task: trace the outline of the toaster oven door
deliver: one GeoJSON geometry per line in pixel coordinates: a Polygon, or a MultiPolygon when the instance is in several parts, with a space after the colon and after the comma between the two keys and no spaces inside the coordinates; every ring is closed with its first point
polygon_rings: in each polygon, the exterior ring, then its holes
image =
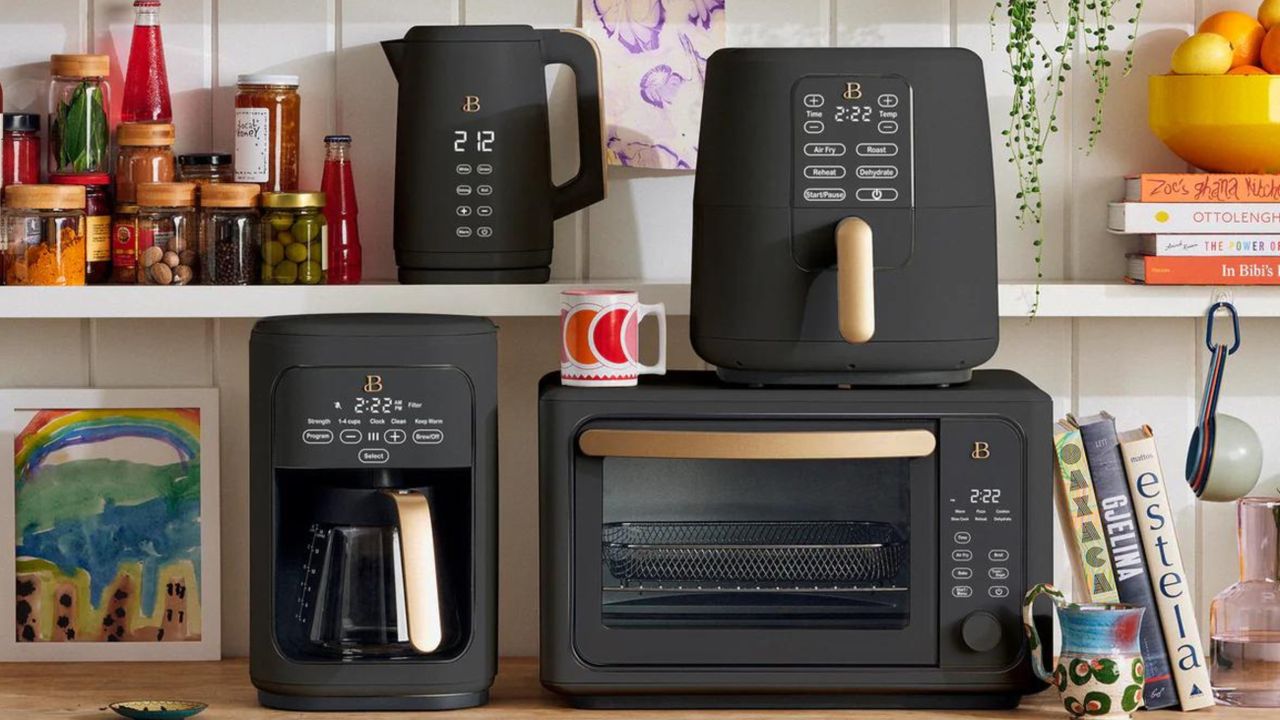
{"type": "Polygon", "coordinates": [[[573,608],[575,649],[582,660],[594,666],[931,665],[938,661],[936,421],[720,420],[712,421],[614,421],[586,425],[578,437],[573,482],[573,608]]]}

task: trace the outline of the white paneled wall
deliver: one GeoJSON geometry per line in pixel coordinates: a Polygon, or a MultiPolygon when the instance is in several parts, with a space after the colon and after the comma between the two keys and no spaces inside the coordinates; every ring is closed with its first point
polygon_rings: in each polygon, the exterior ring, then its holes
{"type": "MultiPolygon", "coordinates": [[[[161,13],[181,152],[231,148],[231,107],[237,73],[292,72],[303,77],[303,184],[318,186],[324,133],[352,133],[368,277],[394,278],[390,239],[395,83],[377,43],[421,23],[518,23],[569,28],[579,22],[578,0],[168,0],[161,13]]],[[[1148,422],[1156,428],[1176,507],[1176,522],[1204,616],[1211,596],[1235,574],[1232,507],[1196,503],[1178,480],[1204,366],[1203,324],[1189,319],[1079,319],[1003,320],[1001,349],[990,365],[1018,369],[1052,394],[1057,413],[1110,410],[1125,428],[1148,422]]],[[[249,320],[9,320],[0,322],[0,386],[219,386],[222,405],[224,647],[231,656],[247,653],[247,347],[249,320]]],[[[1104,231],[1104,203],[1119,193],[1119,176],[1132,171],[1183,168],[1145,129],[1145,75],[1164,70],[1170,50],[1206,13],[1253,4],[1253,0],[1165,0],[1147,3],[1134,74],[1110,88],[1106,131],[1093,154],[1082,153],[1093,103],[1085,66],[1076,62],[1059,135],[1047,155],[1045,272],[1048,279],[1114,279],[1126,245],[1104,231]]],[[[1014,177],[1002,154],[1000,130],[1010,102],[1002,37],[990,37],[991,0],[729,0],[730,45],[966,46],[986,60],[1000,202],[1000,271],[1005,281],[1034,278],[1032,233],[1011,218],[1014,177]]],[[[535,379],[557,363],[555,318],[501,319],[501,652],[537,653],[537,506],[535,379]]],[[[556,223],[555,277],[587,281],[610,278],[683,279],[688,277],[693,176],[611,168],[608,200],[556,223]]],[[[131,0],[3,0],[0,4],[0,75],[7,111],[44,111],[48,54],[91,50],[112,55],[117,95],[131,30],[131,0]]],[[[1263,481],[1267,493],[1280,493],[1280,426],[1273,411],[1280,397],[1271,359],[1280,354],[1280,319],[1246,321],[1244,349],[1229,364],[1222,410],[1245,418],[1259,429],[1268,452],[1263,481]]],[[[571,72],[550,68],[554,174],[566,178],[576,169],[571,72]]],[[[676,319],[672,326],[674,367],[700,366],[687,344],[687,321],[676,319]]],[[[1059,579],[1071,585],[1059,544],[1059,579]]]]}

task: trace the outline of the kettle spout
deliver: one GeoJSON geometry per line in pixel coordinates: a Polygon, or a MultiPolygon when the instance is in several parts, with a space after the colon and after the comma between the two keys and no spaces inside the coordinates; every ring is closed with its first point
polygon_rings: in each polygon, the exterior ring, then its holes
{"type": "Polygon", "coordinates": [[[394,75],[399,79],[400,68],[402,64],[405,48],[403,40],[390,40],[381,42],[381,45],[387,58],[394,75]]]}

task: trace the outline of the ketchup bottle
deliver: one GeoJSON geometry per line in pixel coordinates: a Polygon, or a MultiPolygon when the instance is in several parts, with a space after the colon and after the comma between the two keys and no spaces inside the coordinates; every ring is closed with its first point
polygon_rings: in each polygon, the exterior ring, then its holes
{"type": "Polygon", "coordinates": [[[357,219],[357,203],[350,157],[351,136],[347,135],[330,135],[323,138],[326,145],[326,158],[324,163],[321,188],[326,196],[325,212],[328,236],[328,259],[327,284],[359,284],[362,272],[362,258],[357,219]]]}
{"type": "Polygon", "coordinates": [[[173,117],[160,27],[158,17],[161,0],[134,0],[135,20],[125,81],[121,122],[154,122],[171,123],[173,117]]]}

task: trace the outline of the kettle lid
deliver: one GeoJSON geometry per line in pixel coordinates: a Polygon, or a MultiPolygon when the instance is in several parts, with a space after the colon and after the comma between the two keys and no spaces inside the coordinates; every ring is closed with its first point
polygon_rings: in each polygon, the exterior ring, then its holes
{"type": "Polygon", "coordinates": [[[404,37],[404,42],[536,42],[540,40],[540,34],[529,25],[475,25],[459,26],[455,25],[443,26],[415,26],[408,30],[404,37]]]}

